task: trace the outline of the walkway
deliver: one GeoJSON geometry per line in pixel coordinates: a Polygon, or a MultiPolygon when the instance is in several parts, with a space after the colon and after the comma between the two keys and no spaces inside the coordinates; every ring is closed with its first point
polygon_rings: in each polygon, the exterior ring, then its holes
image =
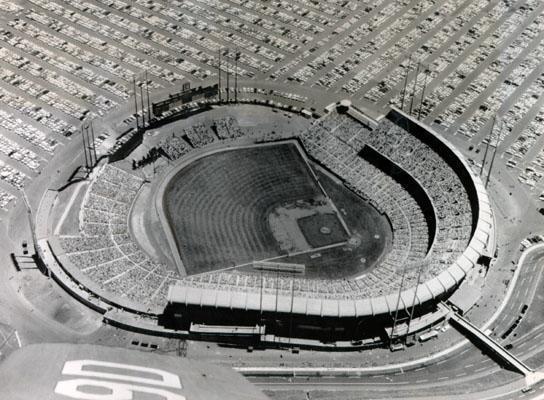
{"type": "Polygon", "coordinates": [[[527,386],[532,385],[544,379],[544,372],[536,372],[529,367],[492,338],[469,321],[457,313],[451,313],[451,320],[452,320],[461,327],[473,337],[477,339],[479,343],[484,345],[486,349],[492,352],[524,375],[527,386]]]}

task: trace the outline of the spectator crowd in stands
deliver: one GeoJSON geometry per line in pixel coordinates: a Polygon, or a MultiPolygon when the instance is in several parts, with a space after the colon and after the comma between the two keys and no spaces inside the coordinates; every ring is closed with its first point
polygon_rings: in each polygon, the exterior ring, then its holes
{"type": "MultiPolygon", "coordinates": [[[[109,164],[95,177],[87,194],[80,221],[82,232],[80,237],[62,237],[62,244],[72,263],[104,289],[138,302],[154,306],[164,305],[167,287],[174,283],[205,288],[229,288],[237,290],[291,291],[303,296],[329,298],[362,298],[386,295],[394,292],[402,285],[407,288],[436,276],[447,269],[466,248],[472,232],[472,212],[468,195],[460,178],[450,166],[431,146],[385,117],[373,130],[346,114],[332,112],[312,125],[300,138],[308,154],[344,180],[345,184],[389,217],[393,232],[392,248],[377,267],[356,279],[306,279],[234,270],[196,275],[182,278],[165,266],[154,262],[140,249],[128,232],[127,215],[143,180],[109,164]],[[362,157],[361,150],[366,146],[370,146],[389,160],[404,169],[424,189],[433,205],[433,210],[423,209],[407,186],[400,183],[394,175],[362,157]],[[432,211],[436,233],[431,235],[428,213],[432,211]]],[[[222,140],[230,140],[245,135],[233,118],[229,117],[206,125],[197,124],[183,130],[182,134],[165,137],[160,143],[161,148],[174,161],[195,149],[222,140]]]]}

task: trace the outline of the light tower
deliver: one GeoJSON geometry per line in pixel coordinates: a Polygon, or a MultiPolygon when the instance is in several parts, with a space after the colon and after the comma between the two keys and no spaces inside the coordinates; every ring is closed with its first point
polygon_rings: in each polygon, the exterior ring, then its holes
{"type": "Polygon", "coordinates": [[[90,131],[91,135],[91,140],[90,152],[94,157],[94,162],[92,162],[93,166],[97,161],[96,150],[95,138],[93,125],[92,120],[91,120],[88,127],[90,131]]]}
{"type": "Polygon", "coordinates": [[[487,139],[486,148],[484,154],[484,156],[480,170],[480,177],[482,177],[483,172],[486,160],[487,160],[487,156],[489,147],[496,122],[496,116],[494,116],[491,128],[487,139]]]}
{"type": "Polygon", "coordinates": [[[230,98],[230,88],[229,84],[230,66],[230,61],[229,63],[230,56],[230,52],[228,48],[227,47],[226,58],[227,56],[226,73],[226,84],[227,88],[226,94],[227,98],[227,102],[229,102],[230,98]]]}
{"type": "Polygon", "coordinates": [[[139,126],[138,107],[137,100],[136,81],[134,76],[133,78],[133,86],[134,98],[135,110],[136,126],[136,130],[139,130],[139,126]]]}
{"type": "Polygon", "coordinates": [[[87,153],[87,144],[85,138],[84,128],[85,127],[81,126],[81,133],[83,145],[84,154],[85,162],[85,166],[86,172],[89,168],[89,163],[87,153]]]}
{"type": "Polygon", "coordinates": [[[423,66],[425,67],[423,72],[424,76],[424,81],[420,99],[420,103],[418,113],[418,120],[421,120],[421,116],[423,105],[424,98],[427,84],[427,75],[430,71],[428,66],[423,66]]]}
{"type": "Polygon", "coordinates": [[[237,48],[235,55],[235,88],[234,93],[235,97],[235,101],[237,104],[238,83],[238,61],[240,57],[240,52],[237,48]]]}
{"type": "Polygon", "coordinates": [[[222,96],[221,93],[222,88],[221,85],[221,74],[222,76],[221,69],[221,49],[219,49],[218,52],[218,98],[220,103],[221,101],[222,96]]]}
{"type": "Polygon", "coordinates": [[[489,183],[493,167],[497,152],[499,144],[500,132],[502,131],[503,127],[503,122],[501,119],[500,123],[499,134],[497,137],[494,147],[494,151],[490,166],[488,172],[486,181],[485,186],[486,190],[489,183]]]}
{"type": "Polygon", "coordinates": [[[411,53],[408,59],[408,63],[406,69],[404,84],[402,93],[401,102],[401,110],[404,111],[404,106],[406,94],[406,90],[408,82],[409,74],[411,66],[411,53]]]}
{"type": "Polygon", "coordinates": [[[151,115],[152,111],[150,103],[149,90],[149,86],[148,73],[146,69],[145,74],[146,89],[147,97],[148,116],[148,126],[150,125],[151,115]]]}
{"type": "Polygon", "coordinates": [[[409,114],[411,117],[412,113],[414,100],[416,94],[418,78],[419,76],[419,72],[421,64],[419,61],[416,68],[416,73],[413,87],[411,100],[410,103],[409,114]]]}
{"type": "Polygon", "coordinates": [[[146,113],[144,105],[143,86],[143,85],[140,81],[140,93],[141,99],[142,117],[142,128],[144,129],[146,125],[145,122],[145,115],[146,113]]]}

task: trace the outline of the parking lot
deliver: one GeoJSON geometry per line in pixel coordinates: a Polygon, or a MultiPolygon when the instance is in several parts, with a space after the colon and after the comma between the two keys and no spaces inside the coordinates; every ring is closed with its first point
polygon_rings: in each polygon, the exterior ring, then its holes
{"type": "Polygon", "coordinates": [[[104,117],[131,99],[134,80],[140,86],[145,80],[151,92],[187,82],[197,83],[217,76],[219,65],[223,73],[263,82],[274,81],[284,86],[281,97],[304,102],[306,97],[297,92],[297,87],[310,88],[345,96],[367,108],[382,112],[390,105],[400,107],[447,136],[459,135],[474,146],[493,144],[527,189],[539,196],[544,168],[543,138],[544,102],[542,94],[544,90],[544,4],[540,1],[410,0],[336,0],[324,2],[272,0],[265,3],[254,0],[169,1],[73,0],[0,0],[0,147],[0,209],[10,208],[27,182],[40,172],[61,145],[72,140],[85,121],[104,117]],[[495,116],[500,121],[490,134],[495,116]]]}

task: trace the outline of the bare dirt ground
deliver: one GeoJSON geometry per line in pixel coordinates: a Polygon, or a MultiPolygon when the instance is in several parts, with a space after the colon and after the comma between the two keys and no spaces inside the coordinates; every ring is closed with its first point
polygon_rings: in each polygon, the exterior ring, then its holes
{"type": "MultiPolygon", "coordinates": [[[[316,234],[308,225],[310,219],[314,219],[324,215],[328,215],[335,219],[336,217],[328,202],[321,198],[310,202],[301,200],[294,203],[281,205],[269,214],[269,223],[273,234],[279,244],[281,249],[289,253],[306,251],[314,247],[319,247],[334,243],[340,242],[346,239],[342,234],[341,225],[338,233],[339,221],[335,226],[334,235],[328,235],[332,240],[322,244],[317,244],[315,238],[316,234]],[[309,221],[301,225],[301,220],[309,221]]],[[[333,226],[330,222],[328,225],[333,226]]]]}

